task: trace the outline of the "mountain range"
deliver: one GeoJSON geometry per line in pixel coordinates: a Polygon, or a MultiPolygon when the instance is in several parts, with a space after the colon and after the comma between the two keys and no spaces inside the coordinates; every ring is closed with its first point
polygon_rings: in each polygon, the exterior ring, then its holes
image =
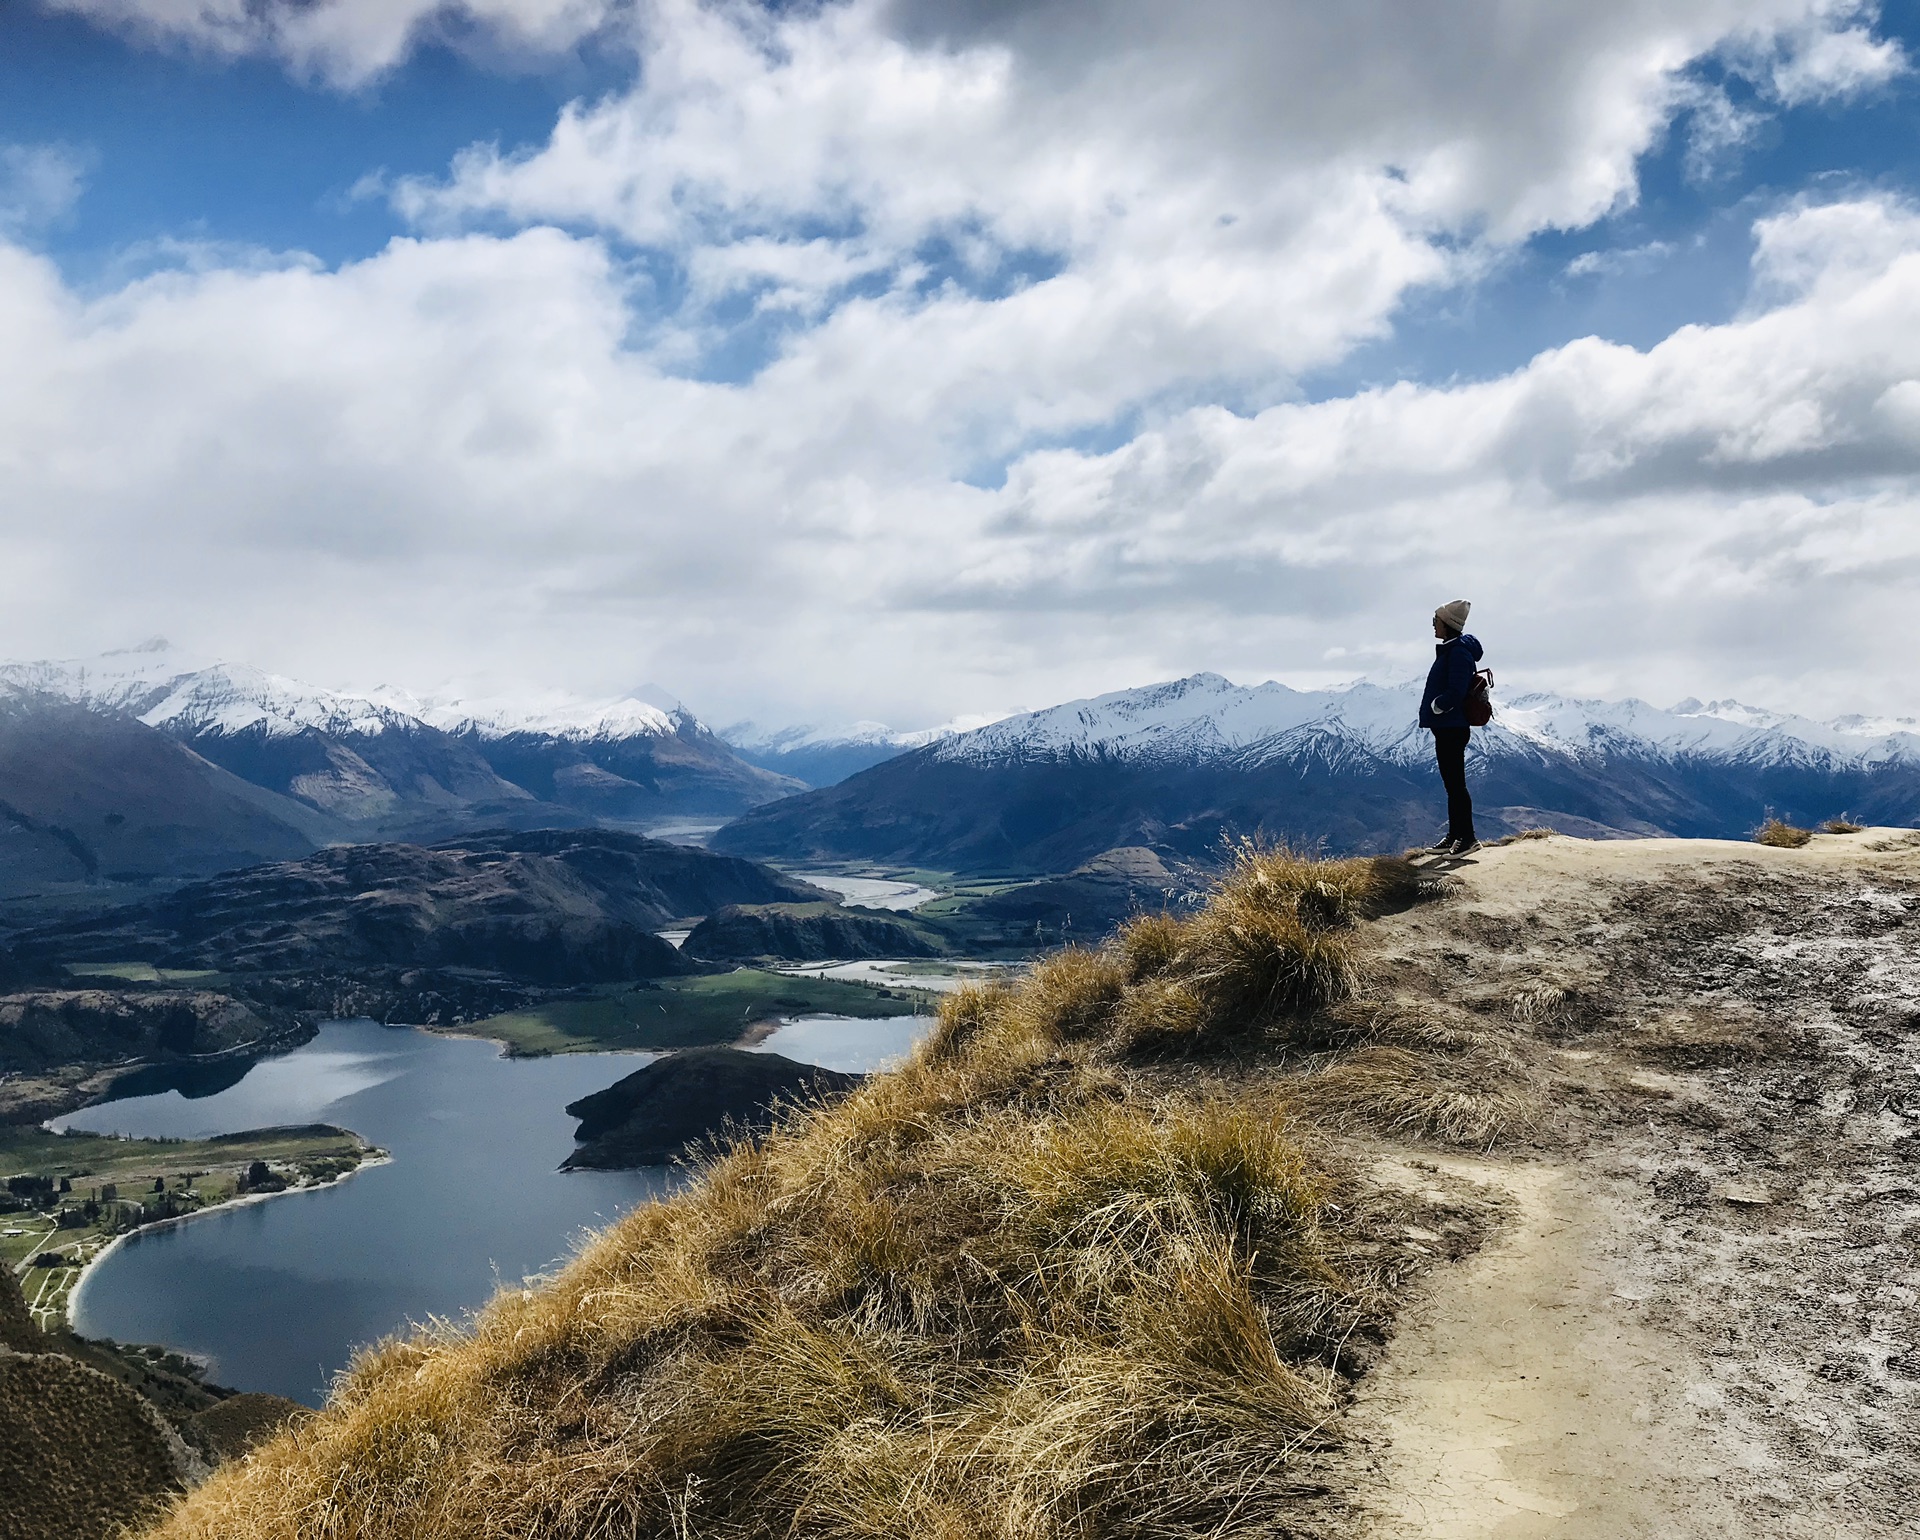
{"type": "MultiPolygon", "coordinates": [[[[653,686],[608,700],[496,701],[326,690],[240,664],[197,661],[155,642],[92,659],[0,665],[0,897],[107,879],[181,878],[300,856],[328,844],[455,839],[472,831],[734,820],[713,837],[714,848],[759,859],[890,863],[1009,875],[1070,872],[1114,849],[1147,849],[1187,861],[1211,859],[1223,834],[1257,832],[1347,850],[1395,849],[1433,837],[1440,803],[1428,736],[1416,728],[1417,683],[1300,691],[1274,682],[1245,688],[1209,673],[989,721],[901,732],[877,723],[763,729],[742,721],[719,733],[653,686]]],[[[1724,701],[1647,705],[1531,693],[1499,700],[1495,724],[1475,735],[1470,763],[1485,835],[1540,824],[1591,835],[1742,835],[1769,812],[1809,821],[1842,812],[1888,824],[1920,821],[1920,722],[1853,717],[1821,722],[1724,701]]]]}
{"type": "MultiPolygon", "coordinates": [[[[713,848],[764,859],[873,861],[981,873],[1066,871],[1114,847],[1148,846],[1204,860],[1227,834],[1258,834],[1355,852],[1398,849],[1433,837],[1442,805],[1429,735],[1417,729],[1418,682],[1301,692],[1275,682],[1247,688],[1207,673],[1019,715],[932,742],[823,788],[754,809],[716,834],[713,848]]],[[[1667,834],[1740,838],[1770,812],[1807,821],[1848,812],[1873,822],[1905,824],[1920,820],[1920,722],[1849,717],[1823,723],[1728,702],[1683,701],[1669,708],[1529,693],[1499,702],[1495,724],[1475,734],[1469,765],[1483,837],[1537,825],[1604,837],[1667,834]]]]}
{"type": "Polygon", "coordinates": [[[595,703],[561,702],[546,710],[414,699],[394,690],[358,695],[322,689],[244,665],[193,660],[158,642],[89,659],[0,666],[0,893],[71,880],[193,875],[306,853],[323,844],[385,839],[438,839],[479,827],[565,827],[607,822],[640,826],[674,817],[723,818],[802,788],[801,783],[746,762],[690,713],[630,697],[595,703]]]}

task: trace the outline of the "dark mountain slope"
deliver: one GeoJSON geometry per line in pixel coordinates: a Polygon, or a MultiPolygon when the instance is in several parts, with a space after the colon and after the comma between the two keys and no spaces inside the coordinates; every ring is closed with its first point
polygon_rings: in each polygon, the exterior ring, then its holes
{"type": "Polygon", "coordinates": [[[433,847],[387,844],[337,847],[302,860],[237,871],[99,916],[40,928],[17,937],[16,952],[27,961],[142,961],[166,967],[260,974],[343,966],[477,969],[535,983],[566,984],[657,976],[687,971],[688,962],[652,932],[671,918],[727,902],[803,901],[820,897],[816,890],[748,863],[612,831],[496,832],[433,847]]]}
{"type": "Polygon", "coordinates": [[[456,739],[484,759],[494,773],[542,801],[596,817],[635,821],[664,816],[730,816],[803,790],[804,783],[750,764],[689,714],[675,713],[672,732],[592,735],[523,731],[487,736],[470,729],[456,739]]]}
{"type": "MultiPolygon", "coordinates": [[[[945,757],[937,745],[882,764],[840,783],[755,810],[715,834],[712,848],[745,856],[803,861],[863,860],[973,872],[1065,872],[1116,846],[1150,846],[1205,860],[1216,852],[1222,835],[1255,833],[1338,851],[1387,852],[1427,841],[1443,819],[1444,798],[1432,767],[1399,763],[1329,733],[1301,730],[1249,754],[1188,764],[1091,754],[989,763],[945,757]]],[[[1771,807],[1811,820],[1847,809],[1902,823],[1920,814],[1920,770],[1908,765],[1835,773],[1807,768],[1643,759],[1580,759],[1527,748],[1473,759],[1470,772],[1483,835],[1511,832],[1502,808],[1525,809],[1517,824],[1563,815],[1620,834],[1743,837],[1771,807]]]]}
{"type": "Polygon", "coordinates": [[[329,837],[337,837],[337,824],[309,808],[246,782],[155,730],[129,718],[104,715],[53,697],[16,695],[0,701],[0,895],[27,892],[60,882],[187,876],[304,855],[329,837]]]}
{"type": "Polygon", "coordinates": [[[550,823],[555,809],[537,809],[526,790],[499,777],[475,748],[426,724],[397,719],[376,732],[330,731],[309,727],[289,733],[258,722],[235,731],[195,729],[186,721],[163,727],[205,757],[246,781],[305,803],[325,813],[374,828],[418,829],[441,823],[508,822],[533,816],[550,823]]]}

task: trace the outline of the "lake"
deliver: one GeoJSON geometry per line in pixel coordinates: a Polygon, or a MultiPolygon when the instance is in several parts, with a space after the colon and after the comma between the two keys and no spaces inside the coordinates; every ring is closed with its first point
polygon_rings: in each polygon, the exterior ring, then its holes
{"type": "MultiPolygon", "coordinates": [[[[393,1156],[336,1184],[208,1213],[183,1224],[130,1236],[87,1275],[72,1304],[75,1327],[84,1334],[172,1346],[209,1360],[214,1381],[318,1404],[355,1347],[431,1316],[457,1317],[483,1304],[497,1286],[550,1270],[573,1252],[581,1237],[676,1184],[671,1171],[558,1172],[575,1141],[565,1104],[633,1072],[650,1054],[580,1054],[508,1059],[490,1042],[350,1020],[325,1024],[310,1044],[259,1063],[227,1087],[194,1097],[170,1089],[101,1104],[60,1119],[55,1126],[147,1137],[199,1137],[273,1125],[325,1122],[352,1129],[393,1156]]],[[[814,1017],[788,1022],[758,1046],[833,1068],[871,1069],[904,1054],[931,1017],[862,1021],[814,1017]]]]}
{"type": "Polygon", "coordinates": [[[845,906],[894,911],[909,911],[938,897],[937,891],[918,884],[895,880],[811,871],[796,871],[791,874],[798,879],[835,893],[845,906]]]}

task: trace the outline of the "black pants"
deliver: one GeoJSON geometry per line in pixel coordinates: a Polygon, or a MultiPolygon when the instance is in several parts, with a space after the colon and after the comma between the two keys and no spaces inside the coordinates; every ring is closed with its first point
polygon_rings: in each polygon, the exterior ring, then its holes
{"type": "Polygon", "coordinates": [[[1433,729],[1439,772],[1447,793],[1449,837],[1454,841],[1475,839],[1472,805],[1466,782],[1464,758],[1472,729],[1465,727],[1438,727],[1433,729]]]}

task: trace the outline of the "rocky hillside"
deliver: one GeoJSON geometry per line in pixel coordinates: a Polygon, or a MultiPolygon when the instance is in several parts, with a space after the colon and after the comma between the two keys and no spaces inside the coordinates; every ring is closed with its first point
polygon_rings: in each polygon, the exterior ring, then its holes
{"type": "Polygon", "coordinates": [[[137,1522],[163,1513],[171,1498],[205,1478],[212,1464],[241,1456],[304,1410],[278,1397],[236,1394],[204,1384],[190,1365],[168,1354],[84,1341],[67,1332],[44,1332],[33,1325],[10,1268],[0,1267],[0,1472],[0,1538],[16,1540],[112,1540],[137,1522]]]}
{"type": "Polygon", "coordinates": [[[203,989],[144,990],[121,988],[36,990],[0,995],[0,1071],[42,1071],[59,1065],[108,1064],[265,1051],[304,1037],[282,1013],[267,1012],[219,992],[203,989]]]}
{"type": "Polygon", "coordinates": [[[751,960],[802,961],[932,957],[947,950],[947,938],[937,929],[906,916],[817,904],[731,905],[705,917],[681,946],[686,953],[705,960],[742,962],[751,960]]]}
{"type": "Polygon", "coordinates": [[[751,863],[611,831],[535,831],[521,834],[497,832],[432,847],[384,844],[336,847],[296,861],[233,872],[97,916],[42,927],[15,937],[15,952],[24,959],[64,963],[139,961],[164,968],[253,974],[356,967],[471,969],[536,983],[569,984],[652,977],[686,971],[685,959],[653,933],[674,918],[726,903],[813,899],[818,891],[751,863]]]}
{"type": "Polygon", "coordinates": [[[743,1137],[764,1132],[775,1124],[781,1108],[838,1099],[860,1083],[862,1076],[800,1063],[775,1054],[722,1046],[685,1049],[655,1061],[605,1089],[571,1103],[565,1110],[580,1121],[575,1137],[579,1146],[564,1164],[567,1169],[621,1169],[668,1164],[717,1136],[743,1137]]]}

